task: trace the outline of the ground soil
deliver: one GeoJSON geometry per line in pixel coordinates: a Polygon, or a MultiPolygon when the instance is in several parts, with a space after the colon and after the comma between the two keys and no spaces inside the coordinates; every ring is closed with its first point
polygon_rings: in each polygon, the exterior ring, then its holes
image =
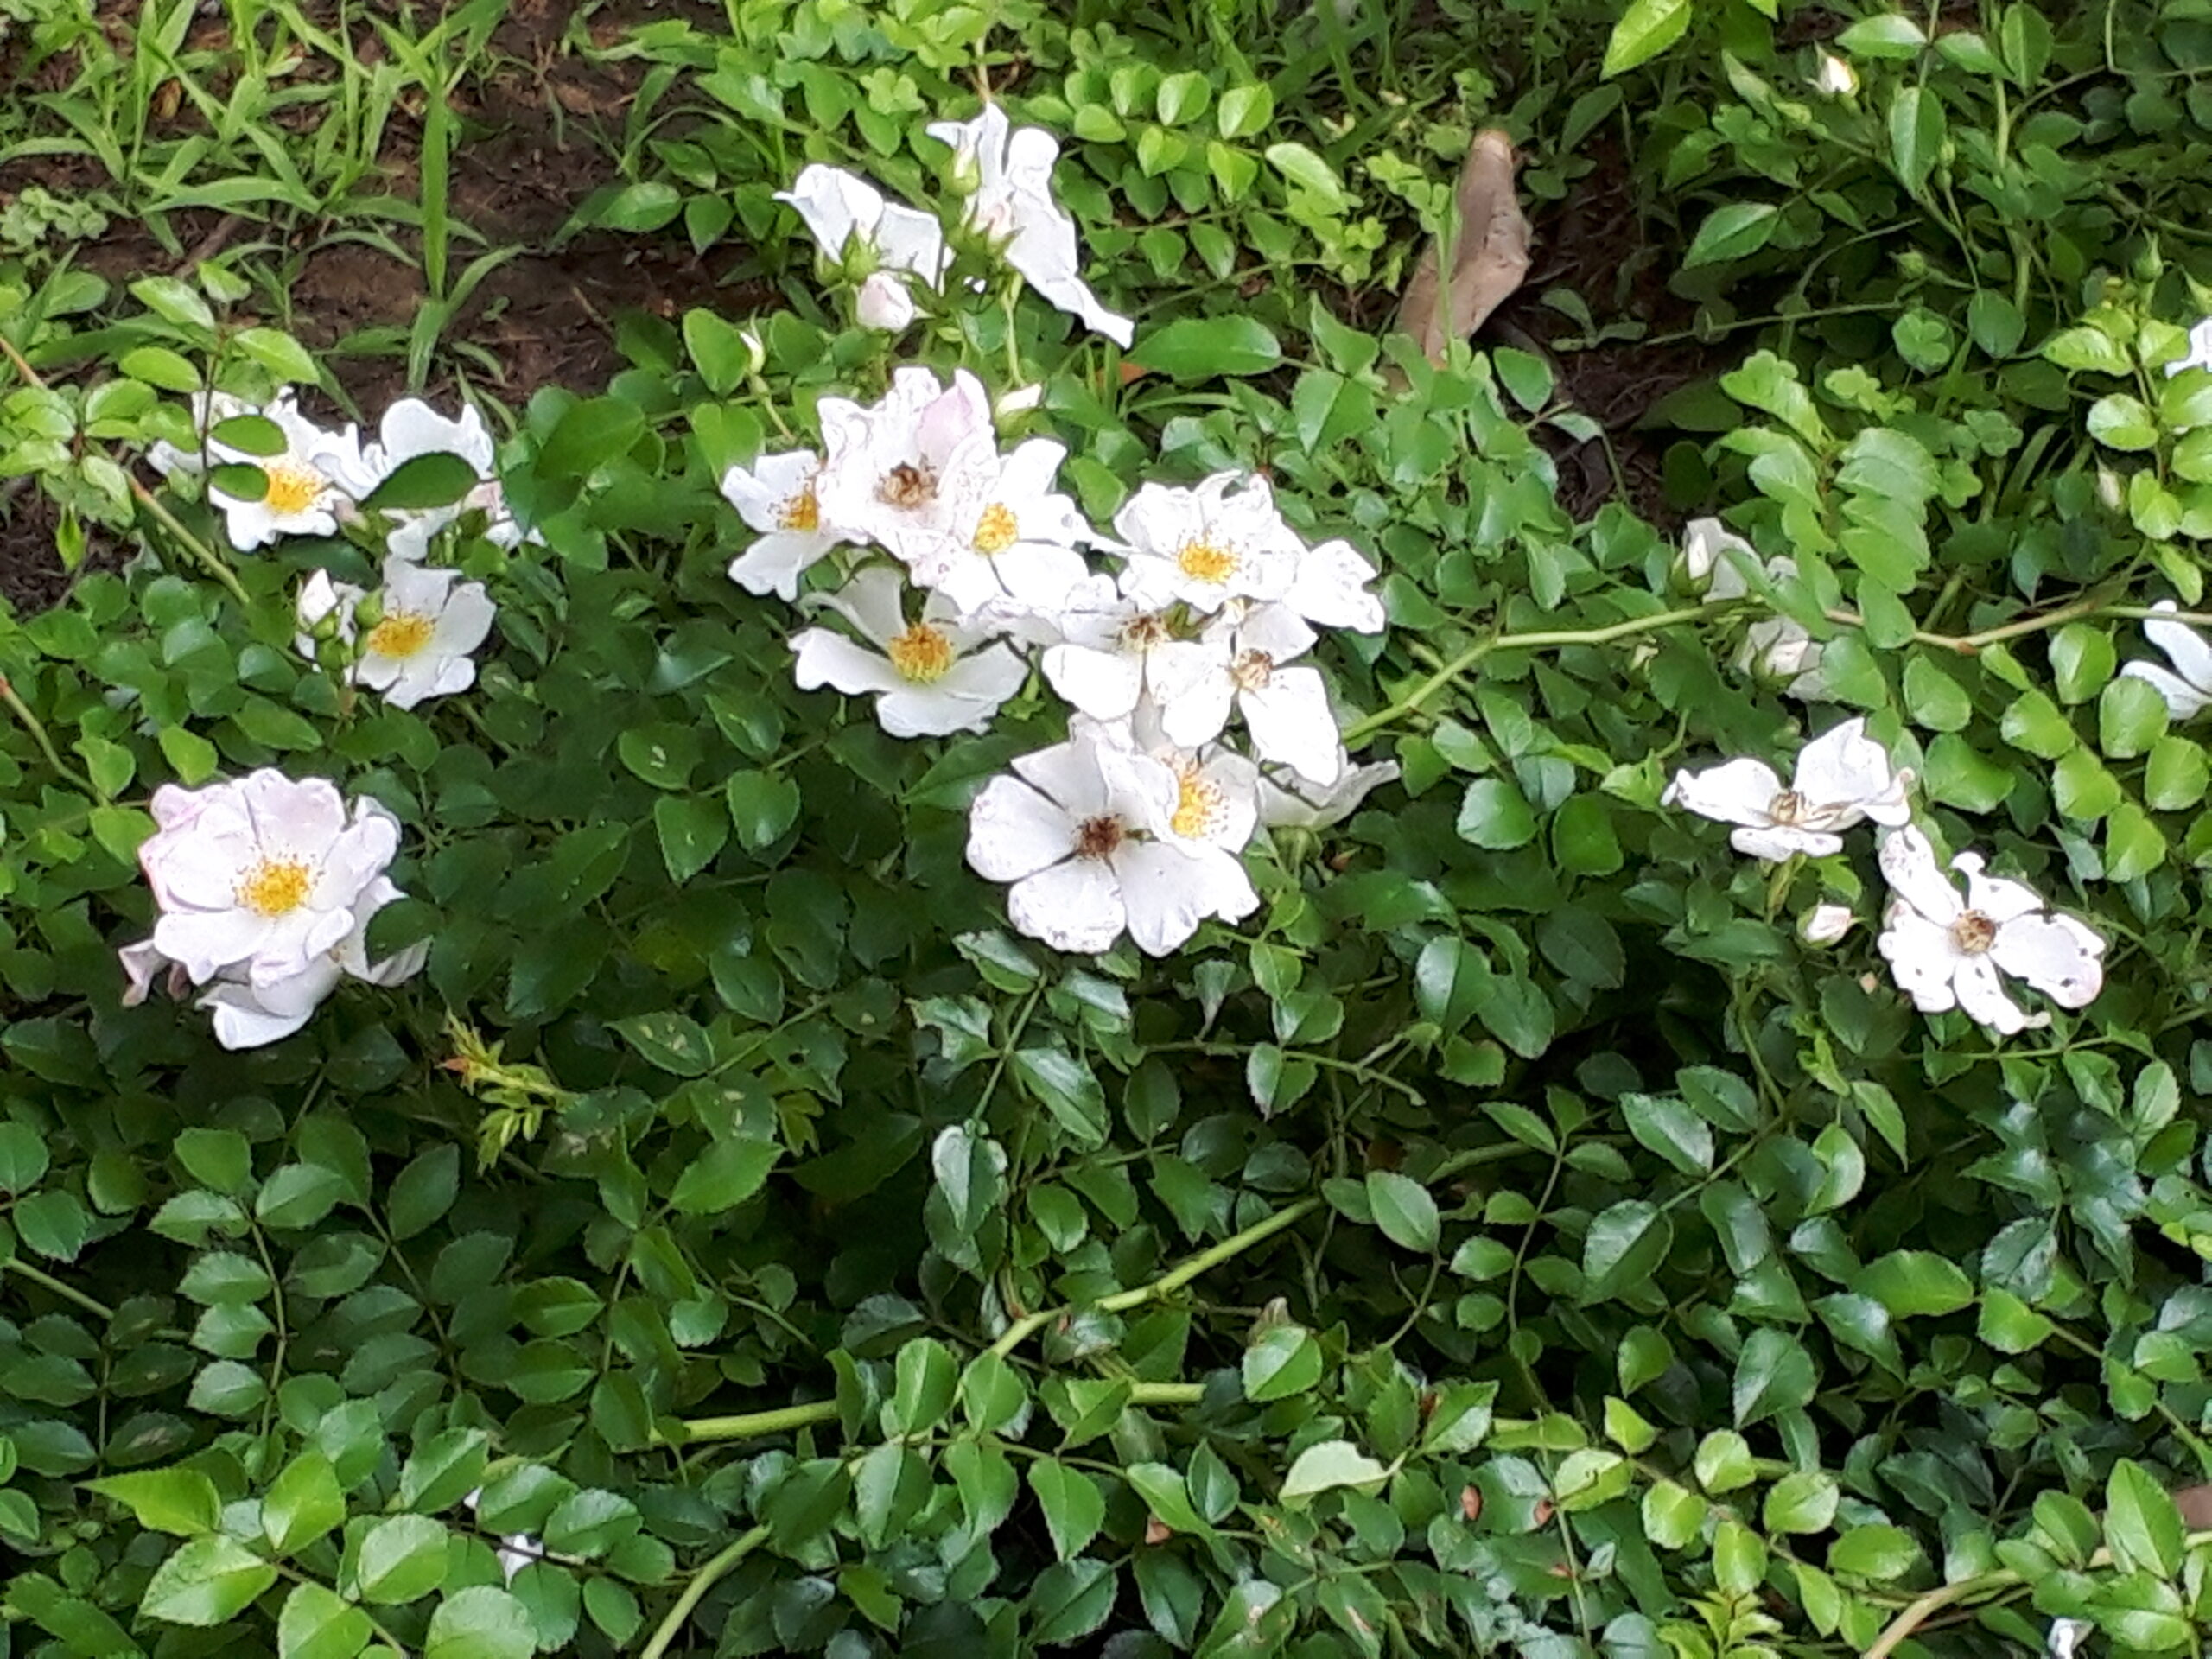
{"type": "MultiPolygon", "coordinates": [[[[564,49],[574,8],[549,0],[517,0],[493,40],[493,71],[456,95],[465,136],[452,161],[452,216],[474,235],[454,244],[454,274],[485,248],[517,251],[487,276],[448,326],[448,335],[486,350],[500,365],[488,389],[518,404],[541,385],[596,391],[621,366],[613,324],[626,308],[672,318],[697,305],[739,315],[776,302],[743,246],[729,242],[696,254],[677,225],[654,238],[594,232],[563,237],[577,203],[617,177],[602,137],[617,130],[639,74],[636,64],[589,60],[564,49]]],[[[1662,524],[1673,520],[1660,481],[1665,439],[1639,424],[1660,397],[1719,367],[1701,346],[1625,342],[1580,350],[1554,349],[1572,325],[1541,297],[1554,283],[1574,289],[1604,322],[1629,318],[1661,334],[1679,327],[1683,308],[1664,289],[1672,256],[1649,242],[1625,156],[1605,152],[1566,200],[1535,219],[1531,278],[1484,329],[1484,339],[1546,351],[1565,397],[1606,429],[1606,441],[1583,442],[1548,428],[1542,435],[1558,459],[1561,501],[1579,521],[1616,497],[1662,524]]],[[[155,271],[181,271],[233,245],[265,244],[276,272],[271,318],[322,355],[353,415],[378,410],[408,390],[404,357],[363,347],[365,335],[404,338],[427,296],[420,270],[329,223],[277,226],[211,211],[174,213],[162,227],[122,219],[77,255],[80,264],[119,284],[155,271]]],[[[0,495],[0,594],[25,610],[50,605],[67,589],[53,550],[52,510],[34,490],[0,495]]],[[[109,184],[91,162],[44,156],[0,166],[0,202],[31,183],[82,199],[109,184]]],[[[407,198],[415,188],[420,111],[394,110],[381,162],[388,193],[407,198]]],[[[593,34],[606,42],[646,18],[698,10],[703,26],[720,12],[690,0],[632,0],[592,16],[593,34]]],[[[67,85],[73,66],[50,60],[23,79],[32,91],[67,85]]],[[[1385,327],[1395,296],[1370,296],[1381,310],[1348,302],[1355,325],[1385,327]]],[[[112,38],[127,38],[127,8],[104,0],[112,38]]],[[[365,55],[383,49],[365,23],[354,44],[365,55]]],[[[426,393],[450,400],[451,385],[435,378],[426,393]]],[[[0,52],[0,88],[16,77],[0,52]]],[[[412,252],[408,233],[382,227],[412,252]]]]}

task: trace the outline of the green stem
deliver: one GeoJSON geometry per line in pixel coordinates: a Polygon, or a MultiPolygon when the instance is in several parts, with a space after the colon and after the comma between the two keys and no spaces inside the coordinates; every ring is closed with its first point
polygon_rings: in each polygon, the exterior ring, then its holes
{"type": "Polygon", "coordinates": [[[104,1321],[113,1321],[115,1310],[20,1258],[12,1256],[0,1262],[0,1271],[11,1273],[60,1297],[104,1321]]]}
{"type": "Polygon", "coordinates": [[[110,804],[110,798],[86,776],[65,762],[44,725],[3,676],[0,676],[0,701],[30,734],[53,769],[67,782],[98,799],[104,805],[110,804]]]}
{"type": "Polygon", "coordinates": [[[785,1433],[837,1420],[840,1411],[834,1399],[741,1414],[691,1420],[683,1423],[681,1435],[671,1443],[687,1445],[697,1442],[747,1440],[785,1433]]]}
{"type": "Polygon", "coordinates": [[[1601,645],[1712,616],[1738,603],[1733,599],[1663,612],[1598,628],[1502,634],[1475,643],[1448,661],[1409,693],[1383,710],[1360,720],[1344,733],[1345,747],[1353,747],[1376,731],[1421,709],[1429,699],[1494,652],[1517,649],[1550,649],[1601,645]]]}
{"type": "Polygon", "coordinates": [[[654,1633],[639,1659],[660,1659],[683,1630],[692,1613],[709,1591],[736,1570],[739,1563],[768,1541],[768,1528],[756,1526],[751,1532],[740,1533],[721,1553],[691,1575],[691,1580],[654,1633]]]}
{"type": "MultiPolygon", "coordinates": [[[[1864,1659],[1883,1659],[1901,1646],[1929,1617],[1952,1603],[1996,1593],[2025,1582],[2020,1573],[2009,1569],[1999,1569],[1946,1585],[1918,1597],[1886,1626],[1864,1656],[1864,1659]]],[[[2189,1533],[2184,1548],[2191,1552],[2212,1544],[2212,1530],[2189,1533]]],[[[2113,1552],[2107,1547],[2095,1551],[2086,1564],[2088,1571],[2113,1565],[2113,1552]]]]}
{"type": "MultiPolygon", "coordinates": [[[[1192,1257],[1180,1266],[1148,1284],[1101,1299],[1094,1305],[1103,1313],[1123,1313],[1177,1292],[1205,1273],[1294,1225],[1322,1205],[1319,1198],[1310,1198],[1299,1201],[1192,1257]]],[[[1066,1311],[1055,1306],[1016,1320],[988,1351],[1002,1358],[1066,1311]]]]}

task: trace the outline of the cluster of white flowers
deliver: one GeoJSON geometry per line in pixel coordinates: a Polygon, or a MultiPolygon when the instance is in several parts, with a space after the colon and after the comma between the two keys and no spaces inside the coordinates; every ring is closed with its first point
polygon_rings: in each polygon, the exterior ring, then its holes
{"type": "MultiPolygon", "coordinates": [[[[1002,108],[988,103],[979,115],[966,123],[935,122],[926,130],[954,149],[953,179],[965,198],[963,224],[987,243],[1047,302],[1127,348],[1135,335],[1131,321],[1104,308],[1081,276],[1076,224],[1052,194],[1052,181],[1059,150],[1058,140],[1040,128],[1013,128],[1002,108]]],[[[872,181],[843,169],[817,162],[802,170],[791,190],[778,196],[798,210],[825,256],[859,280],[855,313],[863,326],[894,333],[905,329],[918,314],[913,285],[938,289],[952,257],[938,217],[887,199],[872,181]]]]}
{"type": "Polygon", "coordinates": [[[963,370],[947,386],[925,367],[905,366],[874,406],[828,397],[819,404],[824,451],[772,454],[728,474],[722,489],[758,537],[728,571],[748,591],[795,600],[809,569],[836,554],[843,582],[803,601],[844,620],[852,632],[810,626],[793,638],[798,684],[872,697],[882,728],[899,738],[980,731],[1029,680],[1032,659],[1073,711],[1067,741],[1018,760],[976,800],[968,857],[987,878],[1008,881],[1014,925],[1063,950],[1098,952],[1126,931],[1154,955],[1177,949],[1208,916],[1237,920],[1258,904],[1239,856],[1260,824],[1320,826],[1344,816],[1395,766],[1349,766],[1325,679],[1304,658],[1324,626],[1378,632],[1385,624],[1370,563],[1341,540],[1309,547],[1282,518],[1263,478],[1223,473],[1189,488],[1146,484],[1122,507],[1108,537],[1055,487],[1065,446],[1036,437],[1001,452],[984,386],[963,370]],[[1086,547],[1115,557],[1115,575],[1094,570],[1086,547]],[[1249,753],[1224,741],[1239,722],[1249,753]]]}
{"type": "Polygon", "coordinates": [[[119,952],[129,982],[125,1005],[139,1004],[164,970],[172,995],[204,986],[199,1007],[212,1012],[216,1039],[227,1049],[272,1043],[299,1030],[342,979],[349,976],[383,986],[394,985],[421,969],[428,948],[420,944],[377,963],[367,960],[365,932],[375,912],[403,896],[384,874],[397,852],[400,825],[383,805],[365,797],[348,807],[334,785],[321,779],[295,780],[271,768],[194,790],[164,785],[150,799],[157,830],[139,847],[139,860],[159,912],[151,937],[119,952]]]}
{"type": "Polygon", "coordinates": [[[375,439],[364,442],[354,426],[324,429],[301,415],[289,390],[257,410],[223,392],[198,394],[193,404],[202,448],[188,452],[159,442],[149,451],[148,462],[164,475],[228,465],[255,467],[266,483],[258,499],[236,497],[211,477],[208,498],[225,515],[228,538],[240,550],[253,550],[284,536],[327,537],[365,518],[360,505],[404,465],[428,454],[451,454],[468,463],[479,480],[460,500],[435,508],[379,509],[385,555],[382,586],[374,594],[319,571],[304,583],[297,601],[300,651],[316,658],[319,638],[337,641],[347,680],[371,687],[399,709],[466,689],[474,682],[473,654],[488,637],[496,613],[484,586],[424,565],[438,535],[471,512],[484,514],[486,538],[509,549],[537,537],[513,519],[497,475],[493,437],[474,408],[449,421],[421,399],[403,398],[385,410],[375,439]],[[253,454],[219,436],[224,423],[246,416],[267,422],[284,441],[281,454],[253,454]]]}
{"type": "MultiPolygon", "coordinates": [[[[1739,598],[1751,592],[1747,573],[1761,570],[1770,582],[1781,582],[1796,576],[1796,561],[1783,556],[1763,562],[1750,541],[1729,531],[1717,517],[1692,520],[1685,528],[1681,568],[1689,585],[1713,602],[1739,598]]],[[[1777,614],[1762,619],[1749,628],[1736,660],[1737,668],[1780,683],[1787,694],[1802,701],[1827,701],[1831,692],[1821,670],[1822,648],[1799,623],[1777,614]]]]}
{"type": "MultiPolygon", "coordinates": [[[[2022,980],[2062,1007],[2078,1010],[2101,990],[2104,940],[2077,919],[2050,912],[2041,898],[2020,882],[1987,875],[1979,855],[1961,853],[1948,868],[1967,880],[1962,897],[1924,832],[1911,823],[1907,797],[1913,778],[1866,734],[1864,719],[1853,719],[1827,732],[1802,749],[1789,786],[1764,762],[1748,757],[1675,776],[1662,801],[1732,825],[1731,844],[1747,855],[1771,861],[1841,852],[1840,831],[1867,821],[1884,827],[1878,861],[1892,893],[1878,944],[1898,984],[1923,1013],[1959,1008],[2004,1036],[2050,1023],[2048,1014],[2028,1014],[2005,990],[2005,975],[2022,980]]],[[[1822,903],[1804,918],[1800,931],[1809,944],[1840,940],[1855,919],[1845,906],[1822,903]]]]}

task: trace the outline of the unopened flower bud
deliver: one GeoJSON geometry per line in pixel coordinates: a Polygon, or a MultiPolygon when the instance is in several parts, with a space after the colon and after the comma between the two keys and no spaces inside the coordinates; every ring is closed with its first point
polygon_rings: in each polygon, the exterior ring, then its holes
{"type": "Polygon", "coordinates": [[[1798,930],[1801,937],[1807,944],[1819,945],[1833,944],[1841,939],[1855,923],[1856,918],[1847,906],[1834,904],[1821,904],[1815,906],[1802,918],[1798,930]]]}
{"type": "Polygon", "coordinates": [[[1909,280],[1916,281],[1923,279],[1928,275],[1929,268],[1925,256],[1916,249],[1906,249],[1897,256],[1897,263],[1900,274],[1909,280]]]}
{"type": "Polygon", "coordinates": [[[741,342],[747,353],[746,377],[749,378],[762,372],[767,362],[767,352],[761,336],[756,327],[747,327],[740,331],[741,342]]]}
{"type": "Polygon", "coordinates": [[[1033,410],[1040,405],[1044,391],[1041,383],[1033,383],[1010,391],[1001,395],[994,404],[994,416],[997,421],[1005,422],[1015,416],[1033,410]]]}
{"type": "Polygon", "coordinates": [[[870,275],[860,286],[855,305],[856,318],[864,327],[889,333],[901,332],[912,322],[917,311],[903,276],[889,270],[879,270],[870,275]]]}
{"type": "Polygon", "coordinates": [[[2099,467],[2097,476],[2097,497],[2107,510],[2116,512],[2122,509],[2124,499],[2123,487],[2120,477],[2109,467],[2099,467]]]}
{"type": "Polygon", "coordinates": [[[354,603],[353,620],[356,629],[365,632],[375,628],[384,619],[384,603],[382,594],[380,591],[365,594],[354,603]]]}
{"type": "Polygon", "coordinates": [[[1857,92],[1859,83],[1856,73],[1847,63],[1834,54],[1823,50],[1819,54],[1819,67],[1813,83],[1816,91],[1828,96],[1850,97],[1857,92]]]}
{"type": "Polygon", "coordinates": [[[952,194],[963,197],[974,194],[982,184],[982,171],[979,155],[975,143],[964,140],[956,145],[945,175],[947,186],[952,194]]]}

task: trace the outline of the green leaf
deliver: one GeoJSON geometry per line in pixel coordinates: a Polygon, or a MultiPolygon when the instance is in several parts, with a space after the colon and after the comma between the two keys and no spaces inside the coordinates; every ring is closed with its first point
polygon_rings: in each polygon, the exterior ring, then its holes
{"type": "Polygon", "coordinates": [[[2183,1560],[2185,1535],[2182,1518],[2171,1497],[2158,1479],[2132,1459],[2123,1458],[2115,1464],[2107,1480],[2105,1538],[2121,1572],[2145,1572],[2162,1580],[2177,1575],[2183,1560]]]}
{"type": "Polygon", "coordinates": [[[278,1556],[291,1554],[341,1524],[346,1517],[346,1500],[331,1464],[321,1452],[309,1447],[294,1459],[273,1482],[262,1501],[262,1526],[270,1550],[278,1556]]]}
{"type": "Polygon", "coordinates": [[[0,1189],[13,1196],[26,1193],[38,1184],[49,1167],[49,1154],[43,1137],[28,1124],[16,1121],[0,1122],[0,1189]]]}
{"type": "Polygon", "coordinates": [[[1892,1585],[1904,1577],[1919,1559],[1919,1549],[1910,1535],[1894,1526],[1878,1522],[1851,1527],[1831,1547],[1826,1561],[1829,1570],[1843,1576],[1862,1579],[1876,1585],[1892,1585]]]}
{"type": "Polygon", "coordinates": [[[2158,429],[2148,408],[2140,400],[2130,395],[2116,393],[2101,397],[2088,411],[2086,423],[2090,434],[2108,448],[2126,452],[2139,452],[2155,448],[2158,440],[2158,429]]]}
{"type": "Polygon", "coordinates": [[[709,391],[718,397],[726,397],[746,381],[753,367],[753,349],[747,342],[746,331],[707,308],[693,308],[685,313],[682,327],[685,346],[709,391]]]}
{"type": "Polygon", "coordinates": [[[512,1593],[493,1586],[475,1586],[459,1591],[442,1602],[429,1618],[423,1659],[530,1659],[539,1643],[526,1605],[512,1593]]]}
{"type": "Polygon", "coordinates": [[[1294,1507],[1325,1491],[1344,1486],[1368,1492],[1378,1489],[1388,1478],[1389,1470],[1344,1440],[1323,1440],[1305,1449],[1292,1465],[1281,1488],[1280,1499],[1284,1504],[1294,1507]]]}
{"type": "Polygon", "coordinates": [[[1440,1239],[1440,1221],[1437,1204],[1426,1187],[1409,1177],[1395,1171],[1370,1171],[1366,1177],[1367,1197],[1376,1224],[1389,1239],[1404,1248],[1423,1253],[1434,1251],[1440,1239]]]}
{"type": "Polygon", "coordinates": [[[1326,161],[1303,144],[1293,142],[1279,142],[1265,148],[1265,159],[1292,183],[1319,198],[1330,211],[1341,211],[1349,205],[1335,169],[1326,161]]]}
{"type": "Polygon", "coordinates": [[[2081,703],[2097,695],[2112,677],[2117,666],[2117,653],[2108,631],[2082,623],[2072,623],[2059,631],[2051,642],[2050,653],[2059,700],[2069,705],[2081,703]]]}
{"type": "Polygon", "coordinates": [[[537,454],[535,464],[540,472],[555,478],[581,478],[625,455],[644,434],[644,415],[635,404],[611,396],[577,401],[561,416],[537,454]]]}
{"type": "Polygon", "coordinates": [[[317,1582],[298,1584],[289,1594],[277,1620],[278,1659],[353,1659],[367,1645],[374,1630],[369,1616],[317,1582]]]}
{"type": "Polygon", "coordinates": [[[1834,1521],[1840,1504],[1840,1491],[1835,1478],[1823,1471],[1794,1471],[1780,1478],[1769,1491],[1764,1501],[1761,1517],[1767,1530],[1777,1533],[1810,1534],[1824,1531],[1834,1521]]]}
{"type": "Polygon", "coordinates": [[[1273,332],[1255,319],[1243,315],[1216,317],[1181,319],[1147,334],[1130,354],[1130,362],[1184,381],[1201,381],[1218,378],[1262,374],[1278,366],[1282,359],[1281,344],[1273,332]]]}
{"type": "Polygon", "coordinates": [[[1889,111],[1888,130],[1895,168],[1909,190],[1917,195],[1924,189],[1945,140],[1947,125],[1941,100],[1934,90],[1915,84],[1900,87],[1889,111]]]}
{"type": "Polygon", "coordinates": [[[1584,1240],[1583,1271],[1586,1283],[1586,1294],[1592,1297],[1617,1294],[1622,1286],[1643,1280],[1664,1256],[1672,1239],[1672,1226],[1658,1206],[1645,1199],[1624,1199],[1611,1205],[1594,1218],[1584,1240]]]}
{"type": "Polygon", "coordinates": [[[1756,1464],[1745,1437],[1733,1430],[1717,1430],[1705,1436],[1693,1457],[1693,1471],[1700,1484],[1709,1493],[1719,1495],[1749,1485],[1757,1477],[1756,1464]]]}
{"type": "Polygon", "coordinates": [[[1700,226],[1682,262],[1685,269],[1743,259],[1766,247],[1780,221],[1780,209],[1771,203],[1732,202],[1713,211],[1700,226]]]}
{"type": "Polygon", "coordinates": [[[441,1587],[447,1573],[448,1534],[445,1525],[428,1516],[402,1514],[377,1520],[360,1538],[355,1569],[361,1598],[369,1602],[396,1604],[414,1601],[441,1587]]]}
{"type": "Polygon", "coordinates": [[[730,776],[726,791],[729,812],[741,845],[749,851],[757,853],[779,840],[798,819],[802,800],[798,787],[780,774],[758,770],[742,770],[730,776]]]}
{"type": "Polygon", "coordinates": [[[1055,1459],[1043,1458],[1030,1463],[1027,1480],[1039,1502],[1058,1558],[1065,1562],[1078,1554],[1104,1524],[1105,1503],[1096,1481],[1085,1471],[1069,1467],[1055,1459]]]}
{"type": "Polygon", "coordinates": [[[720,1214],[738,1207],[760,1190],[783,1152],[774,1142],[753,1140],[721,1140],[712,1142],[679,1176],[670,1201],[677,1211],[694,1215],[720,1214]]]}
{"type": "Polygon", "coordinates": [[[626,233],[641,234],[657,231],[669,224],[682,208],[683,195],[674,184],[659,179],[632,182],[617,190],[608,200],[591,213],[591,220],[601,228],[626,233]]]}
{"type": "Polygon", "coordinates": [[[1063,1049],[1032,1047],[1018,1051],[1013,1058],[1014,1071],[1031,1094],[1077,1145],[1087,1149],[1103,1145],[1109,1125],[1103,1091],[1088,1065],[1063,1049]]]}
{"type": "Polygon", "coordinates": [[[1274,120],[1275,100],[1272,88],[1263,82],[1228,86],[1222,93],[1216,111],[1217,129],[1222,138],[1230,140],[1249,137],[1264,130],[1274,120]]]}
{"type": "Polygon", "coordinates": [[[1733,1386],[1734,1420],[1738,1427],[1745,1427],[1784,1411],[1796,1410],[1811,1403],[1818,1389],[1818,1373],[1811,1357],[1797,1338],[1773,1327],[1761,1327],[1749,1335],[1738,1358],[1733,1386]]]}
{"type": "Polygon", "coordinates": [[[143,1616],[181,1625],[209,1629],[233,1619],[277,1580],[277,1569],[229,1536],[211,1534],[186,1541],[155,1571],[143,1592],[138,1610],[143,1616]]]}
{"type": "Polygon", "coordinates": [[[699,874],[719,855],[730,836],[730,819],[721,799],[713,797],[664,795],[655,801],[653,814],[665,867],[671,880],[681,886],[699,874]]]}
{"type": "Polygon", "coordinates": [[[1896,1250],[1865,1266],[1852,1286],[1853,1294],[1870,1297],[1882,1305],[1892,1319],[1944,1315],[1972,1304],[1974,1294],[1972,1282],[1963,1270],[1946,1257],[1925,1251],[1896,1250]]]}
{"type": "Polygon", "coordinates": [[[1243,1355],[1242,1376],[1245,1396],[1255,1403],[1264,1403],[1306,1391],[1319,1382],[1323,1370],[1323,1357],[1319,1344],[1306,1328],[1290,1325],[1270,1325],[1243,1355]]]}
{"type": "Polygon", "coordinates": [[[616,1020],[613,1027],[643,1058],[660,1071],[682,1077],[696,1077],[707,1072],[715,1063],[714,1047],[704,1029],[689,1016],[674,1011],[662,1011],[616,1020]]]}
{"type": "Polygon", "coordinates": [[[450,1210],[458,1192],[460,1154],[457,1146],[433,1147],[413,1159],[394,1179],[386,1200],[388,1225],[394,1240],[407,1240],[426,1230],[450,1210]]]}
{"type": "Polygon", "coordinates": [[[85,1483],[89,1490],[127,1505],[140,1526],[156,1531],[188,1537],[214,1531],[219,1522],[220,1498],[211,1479],[197,1469],[174,1468],[111,1476],[85,1483]]]}
{"type": "Polygon", "coordinates": [[[1684,37],[1694,12],[1691,0],[1635,0],[1612,29],[1603,61],[1601,79],[1610,79],[1659,55],[1684,37]]]}
{"type": "Polygon", "coordinates": [[[481,482],[474,464],[456,453],[432,452],[413,456],[394,469],[359,505],[366,512],[404,512],[442,508],[459,502],[481,482]]]}
{"type": "Polygon", "coordinates": [[[1455,824],[1460,837],[1487,850],[1509,850],[1526,845],[1536,835],[1535,816],[1520,791],[1511,783],[1500,779],[1477,779],[1467,786],[1455,824]]]}
{"type": "Polygon", "coordinates": [[[1681,1102],[1669,1097],[1656,1097],[1630,1093],[1623,1096],[1622,1109],[1634,1138],[1686,1174],[1699,1175],[1711,1170],[1716,1148],[1711,1127],[1681,1102]]]}

